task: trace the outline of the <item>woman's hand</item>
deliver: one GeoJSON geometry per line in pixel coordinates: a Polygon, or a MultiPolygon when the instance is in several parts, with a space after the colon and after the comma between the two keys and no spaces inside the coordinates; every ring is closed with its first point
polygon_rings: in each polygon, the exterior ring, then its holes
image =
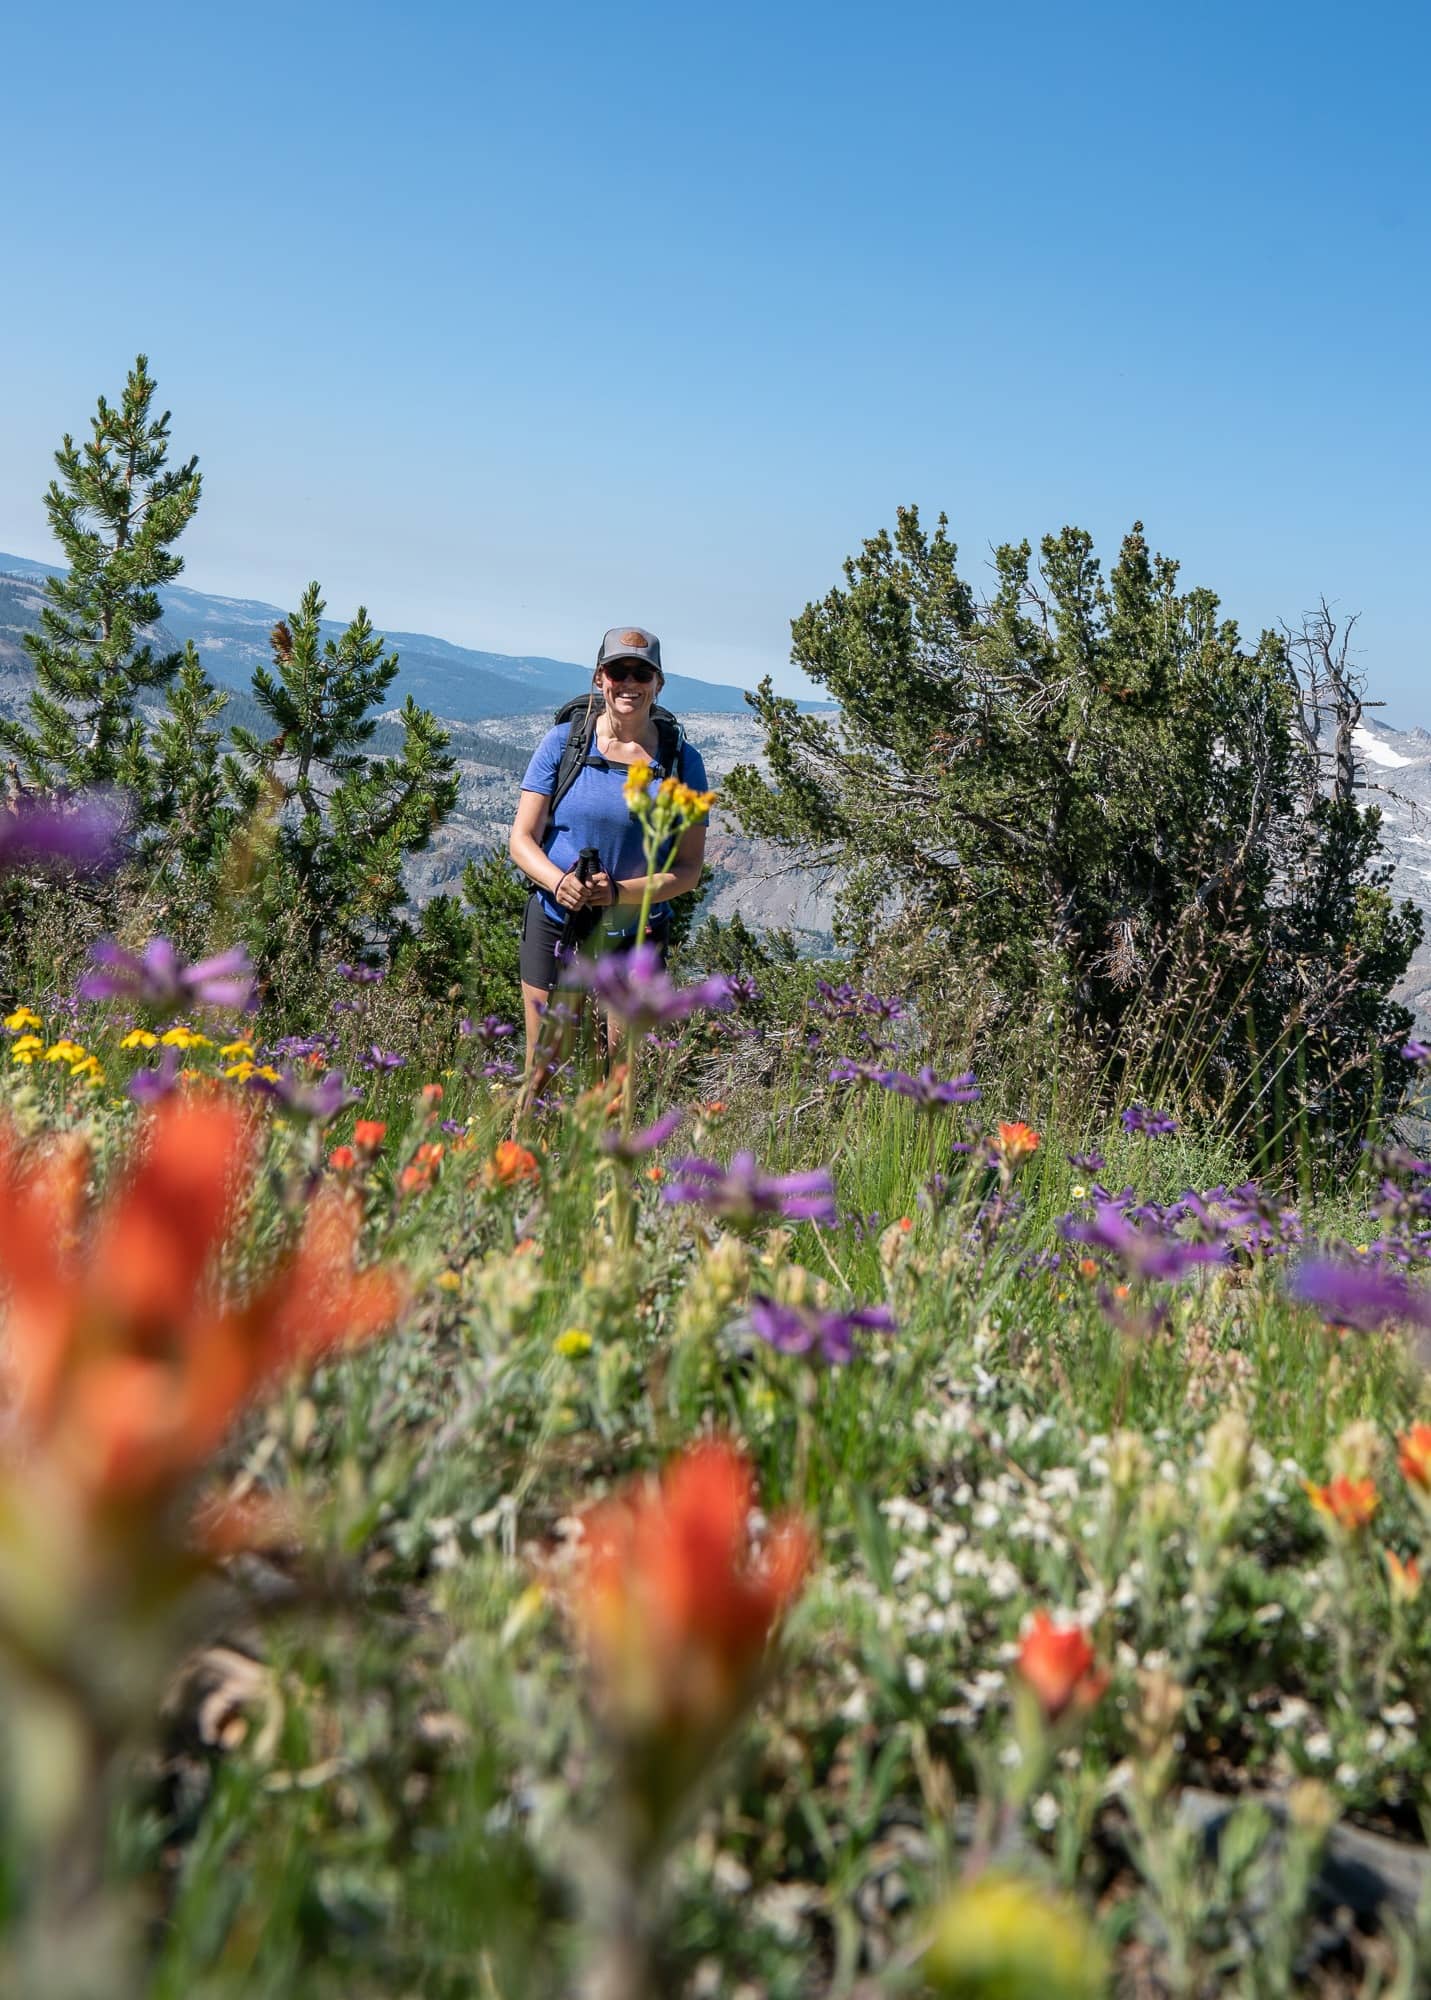
{"type": "Polygon", "coordinates": [[[575,913],[586,906],[590,885],[582,885],[573,870],[567,870],[551,892],[555,901],[564,909],[575,913]]]}
{"type": "Polygon", "coordinates": [[[600,909],[614,908],[619,898],[619,888],[605,871],[599,871],[592,875],[587,884],[588,905],[600,909]]]}

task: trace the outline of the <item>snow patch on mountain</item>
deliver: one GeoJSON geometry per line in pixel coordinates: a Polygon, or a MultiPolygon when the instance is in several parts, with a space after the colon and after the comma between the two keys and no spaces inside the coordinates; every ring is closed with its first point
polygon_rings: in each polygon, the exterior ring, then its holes
{"type": "Polygon", "coordinates": [[[1416,762],[1414,758],[1403,754],[1376,735],[1370,727],[1364,723],[1353,729],[1353,742],[1357,751],[1365,761],[1389,768],[1406,767],[1416,762]]]}

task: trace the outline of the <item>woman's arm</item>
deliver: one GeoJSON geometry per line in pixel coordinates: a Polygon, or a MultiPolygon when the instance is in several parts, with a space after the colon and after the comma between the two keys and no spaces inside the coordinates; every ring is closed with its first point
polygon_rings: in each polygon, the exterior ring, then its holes
{"type": "Polygon", "coordinates": [[[508,845],[509,856],[520,870],[539,887],[544,888],[563,908],[580,909],[586,900],[586,891],[571,872],[560,870],[543,851],[540,843],[547,819],[549,798],[546,794],[522,790],[508,845]]]}
{"type": "MultiPolygon", "coordinates": [[[[652,902],[664,901],[693,892],[699,885],[704,860],[707,828],[702,824],[688,829],[681,839],[674,856],[672,869],[656,872],[653,879],[652,902]]],[[[642,875],[617,881],[617,904],[640,906],[646,893],[647,877],[642,875]]]]}

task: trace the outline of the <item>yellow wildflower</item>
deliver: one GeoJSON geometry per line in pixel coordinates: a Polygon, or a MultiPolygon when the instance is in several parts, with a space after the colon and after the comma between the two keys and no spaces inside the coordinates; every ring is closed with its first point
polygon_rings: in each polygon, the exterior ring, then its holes
{"type": "Polygon", "coordinates": [[[255,1052],[254,1047],[249,1041],[239,1038],[220,1047],[218,1056],[226,1062],[237,1059],[252,1060],[255,1052]]]}
{"type": "Polygon", "coordinates": [[[240,1083],[248,1081],[255,1073],[257,1066],[250,1060],[242,1060],[226,1068],[223,1073],[226,1078],[240,1083]]]}
{"type": "Polygon", "coordinates": [[[590,1353],[593,1345],[592,1336],[586,1329],[574,1326],[564,1330],[553,1343],[553,1351],[564,1359],[573,1360],[579,1359],[590,1353]]]}
{"type": "Polygon", "coordinates": [[[103,1073],[97,1057],[91,1053],[71,1065],[71,1076],[84,1079],[93,1084],[103,1083],[103,1073]]]}
{"type": "Polygon", "coordinates": [[[4,1018],[3,1027],[12,1033],[24,1030],[38,1030],[42,1025],[40,1017],[31,1009],[22,1005],[4,1018]]]}
{"type": "Polygon", "coordinates": [[[263,1065],[256,1068],[253,1073],[263,1080],[272,1083],[277,1083],[281,1080],[279,1072],[271,1066],[263,1065]]]}
{"type": "Polygon", "coordinates": [[[12,1044],[12,1056],[17,1060],[27,1057],[32,1057],[43,1050],[44,1044],[39,1036],[32,1034],[23,1034],[12,1044]]]}
{"type": "Polygon", "coordinates": [[[715,803],[717,796],[715,791],[699,792],[681,782],[674,788],[673,801],[680,814],[689,821],[694,822],[704,818],[715,803]]]}
{"type": "Polygon", "coordinates": [[[64,1062],[72,1064],[77,1061],[83,1060],[88,1053],[83,1046],[69,1038],[61,1038],[44,1051],[44,1061],[49,1062],[64,1062]]]}
{"type": "Polygon", "coordinates": [[[151,1049],[157,1046],[158,1036],[151,1030],[136,1027],[122,1038],[120,1044],[121,1049],[127,1050],[136,1048],[151,1049]]]}
{"type": "Polygon", "coordinates": [[[196,1048],[207,1048],[213,1046],[211,1039],[199,1032],[181,1023],[165,1031],[161,1038],[164,1045],[177,1047],[184,1050],[196,1048]]]}
{"type": "Polygon", "coordinates": [[[624,800],[629,810],[637,814],[649,806],[649,787],[654,775],[653,766],[644,759],[631,764],[623,789],[624,800]]]}
{"type": "Polygon", "coordinates": [[[434,1284],[440,1289],[447,1292],[458,1292],[461,1288],[462,1280],[459,1272],[448,1269],[438,1273],[434,1280],[434,1284]]]}

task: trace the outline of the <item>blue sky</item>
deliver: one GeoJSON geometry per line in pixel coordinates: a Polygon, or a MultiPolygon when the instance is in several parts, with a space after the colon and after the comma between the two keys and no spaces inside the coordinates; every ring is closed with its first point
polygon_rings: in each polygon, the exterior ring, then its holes
{"type": "Polygon", "coordinates": [[[1327,596],[1361,615],[1362,662],[1392,721],[1431,723],[1423,573],[1428,531],[1431,9],[1407,5],[1042,6],[726,4],[719,8],[326,4],[121,10],[75,1],[6,17],[6,114],[0,133],[7,308],[0,318],[0,548],[50,555],[40,500],[53,447],[146,350],[183,450],[200,453],[206,497],[184,545],[191,585],[287,602],[316,574],[337,613],[365,600],[377,621],[498,650],[586,658],[608,623],[647,620],[680,670],[748,685],[767,670],[788,687],[788,619],[838,579],[842,558],[907,500],[947,514],[976,582],[993,543],[1082,522],[1109,558],[1133,518],[1253,631],[1327,596]]]}

